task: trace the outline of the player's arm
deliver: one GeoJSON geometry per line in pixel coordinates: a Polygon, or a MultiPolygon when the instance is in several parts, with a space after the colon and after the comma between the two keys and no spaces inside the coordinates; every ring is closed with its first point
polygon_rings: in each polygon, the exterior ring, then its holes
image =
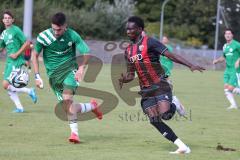
{"type": "Polygon", "coordinates": [[[0,52],[2,52],[4,50],[5,46],[4,40],[3,39],[3,35],[1,33],[0,38],[0,52]]]}
{"type": "Polygon", "coordinates": [[[133,64],[128,61],[127,59],[126,52],[125,53],[125,58],[126,62],[127,70],[125,74],[122,73],[120,78],[119,79],[119,85],[120,89],[122,88],[123,84],[124,83],[128,83],[132,81],[133,79],[134,81],[135,75],[135,70],[133,64]]]}
{"type": "Polygon", "coordinates": [[[225,61],[225,60],[224,56],[222,56],[218,58],[213,60],[213,64],[215,64],[220,63],[225,61]]]}
{"type": "Polygon", "coordinates": [[[26,38],[24,34],[21,30],[20,28],[16,28],[16,39],[17,39],[23,44],[19,50],[15,53],[10,55],[9,57],[13,58],[14,59],[15,59],[27,49],[30,48],[31,42],[32,41],[26,40],[26,38]]]}
{"type": "Polygon", "coordinates": [[[149,47],[151,52],[154,52],[156,54],[165,56],[171,60],[177,63],[187,66],[192,71],[197,70],[201,72],[204,70],[206,70],[202,67],[197,65],[195,65],[191,63],[181,56],[173,53],[170,53],[165,45],[164,45],[158,41],[152,38],[150,38],[148,42],[149,47]]]}
{"type": "Polygon", "coordinates": [[[197,70],[201,72],[206,69],[200,66],[196,65],[195,65],[191,63],[181,56],[176,54],[170,53],[166,50],[163,54],[170,59],[175,62],[186,66],[192,71],[193,71],[197,70]]]}
{"type": "Polygon", "coordinates": [[[77,51],[82,55],[83,59],[81,62],[78,62],[78,69],[75,75],[75,79],[80,82],[83,78],[85,69],[87,64],[90,57],[89,53],[90,51],[89,47],[88,46],[80,36],[77,32],[73,31],[72,37],[74,42],[75,42],[77,51]]]}
{"type": "Polygon", "coordinates": [[[236,69],[239,68],[240,64],[240,57],[235,63],[235,67],[236,69]]]}
{"type": "Polygon", "coordinates": [[[32,62],[34,70],[35,76],[35,83],[38,88],[42,89],[43,87],[43,82],[40,76],[39,69],[39,62],[38,58],[43,47],[41,43],[37,41],[35,45],[35,47],[32,52],[32,62]]]}
{"type": "Polygon", "coordinates": [[[9,55],[9,57],[12,57],[10,58],[15,59],[25,51],[25,50],[30,48],[31,43],[32,42],[28,40],[24,42],[24,43],[21,47],[16,53],[9,55]]]}

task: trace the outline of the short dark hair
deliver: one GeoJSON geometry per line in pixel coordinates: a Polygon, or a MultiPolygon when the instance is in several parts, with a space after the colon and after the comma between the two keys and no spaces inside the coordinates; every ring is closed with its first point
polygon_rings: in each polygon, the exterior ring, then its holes
{"type": "Polygon", "coordinates": [[[129,18],[128,17],[128,22],[132,22],[136,24],[138,27],[142,28],[143,31],[144,29],[144,23],[143,19],[137,16],[133,16],[129,18]]]}
{"type": "Polygon", "coordinates": [[[4,18],[4,14],[6,14],[10,16],[11,18],[15,18],[14,17],[11,11],[7,10],[8,11],[4,11],[2,15],[4,18]]]}
{"type": "Polygon", "coordinates": [[[230,31],[233,35],[234,34],[233,30],[230,28],[226,28],[224,31],[224,35],[226,31],[230,31]]]}
{"type": "Polygon", "coordinates": [[[66,17],[64,13],[60,12],[56,13],[52,18],[52,24],[58,25],[59,26],[63,26],[66,22],[66,17]]]}

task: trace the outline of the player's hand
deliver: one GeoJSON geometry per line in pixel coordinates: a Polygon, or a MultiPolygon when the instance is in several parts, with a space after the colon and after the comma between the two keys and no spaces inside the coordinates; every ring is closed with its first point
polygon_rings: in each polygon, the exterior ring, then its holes
{"type": "Polygon", "coordinates": [[[15,59],[19,56],[16,54],[12,54],[8,56],[11,57],[9,58],[15,59]]]}
{"type": "Polygon", "coordinates": [[[44,87],[43,82],[39,74],[35,74],[35,83],[38,88],[43,89],[44,87]]]}
{"type": "Polygon", "coordinates": [[[191,66],[190,69],[192,72],[196,70],[200,72],[202,72],[206,69],[200,66],[196,65],[197,66],[191,66]]]}
{"type": "Polygon", "coordinates": [[[75,75],[75,80],[79,82],[81,82],[84,76],[84,66],[80,66],[76,72],[75,75]]]}
{"type": "Polygon", "coordinates": [[[119,83],[119,88],[122,89],[124,77],[123,73],[121,73],[121,77],[118,79],[119,83]]]}
{"type": "Polygon", "coordinates": [[[213,64],[217,64],[218,62],[219,61],[215,59],[214,61],[213,59],[213,64]]]}

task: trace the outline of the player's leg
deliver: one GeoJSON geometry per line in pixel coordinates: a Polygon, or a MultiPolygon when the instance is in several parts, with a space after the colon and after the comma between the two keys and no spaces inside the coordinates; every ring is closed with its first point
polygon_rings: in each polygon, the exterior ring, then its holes
{"type": "Polygon", "coordinates": [[[63,105],[64,109],[67,114],[68,119],[70,128],[71,130],[71,134],[69,138],[69,141],[75,143],[79,143],[80,141],[78,134],[78,130],[77,117],[77,112],[75,106],[74,108],[73,99],[73,91],[70,89],[64,89],[62,96],[63,100],[63,105]]]}
{"type": "MultiPolygon", "coordinates": [[[[8,94],[10,98],[13,102],[15,105],[15,109],[12,111],[15,113],[20,113],[24,112],[24,109],[16,92],[8,91],[8,94]]],[[[2,86],[3,84],[3,88],[8,88],[9,84],[10,85],[8,81],[4,80],[3,79],[2,86]]]]}
{"type": "MultiPolygon", "coordinates": [[[[144,112],[149,116],[150,122],[165,138],[172,142],[180,148],[175,152],[177,153],[181,153],[178,151],[181,151],[183,153],[189,153],[190,151],[190,149],[179,139],[171,128],[161,120],[162,118],[166,120],[168,120],[172,118],[175,112],[176,108],[174,104],[172,104],[170,105],[171,96],[169,99],[168,95],[164,96],[161,96],[163,103],[157,101],[160,101],[156,99],[156,97],[152,97],[144,98],[142,99],[141,104],[142,107],[144,112]],[[165,101],[165,105],[163,104],[165,101]]],[[[159,99],[161,97],[157,98],[159,99]]]]}
{"type": "Polygon", "coordinates": [[[233,95],[235,91],[234,90],[237,85],[237,78],[235,73],[225,73],[224,76],[224,90],[226,97],[230,103],[231,104],[229,108],[228,106],[228,109],[234,109],[238,108],[237,105],[237,104],[234,98],[234,95],[233,95]]]}
{"type": "MultiPolygon", "coordinates": [[[[102,113],[96,100],[95,99],[91,99],[89,103],[84,103],[74,102],[74,106],[75,106],[77,112],[80,113],[78,112],[82,113],[86,113],[91,111],[95,114],[98,119],[102,119],[103,114],[102,113]]],[[[79,84],[75,79],[75,72],[71,72],[64,81],[63,84],[64,82],[64,88],[71,89],[75,92],[76,88],[80,85],[79,84]]]]}
{"type": "MultiPolygon", "coordinates": [[[[166,98],[167,96],[162,96],[162,95],[157,97],[158,103],[158,108],[157,106],[158,113],[163,120],[169,120],[174,116],[176,109],[176,105],[167,100],[170,98],[166,98]]],[[[173,154],[181,154],[190,153],[191,151],[189,147],[181,141],[181,139],[177,137],[170,127],[168,126],[167,126],[164,122],[167,133],[166,131],[165,135],[171,137],[168,139],[173,142],[178,148],[176,151],[172,152],[169,153],[173,154]]],[[[172,96],[169,94],[168,94],[168,97],[172,96]]]]}
{"type": "Polygon", "coordinates": [[[234,87],[234,83],[236,83],[236,78],[235,81],[232,77],[231,79],[232,75],[231,73],[225,71],[224,76],[224,92],[227,99],[230,103],[231,104],[229,108],[237,108],[237,104],[234,98],[234,96],[232,92],[234,88],[233,85],[234,87]]]}
{"type": "Polygon", "coordinates": [[[225,94],[231,105],[226,109],[237,109],[238,107],[233,94],[234,94],[235,90],[235,87],[231,85],[227,84],[224,84],[224,90],[225,94]]]}
{"type": "Polygon", "coordinates": [[[11,78],[12,74],[11,76],[13,70],[17,68],[11,65],[13,64],[7,64],[5,67],[4,76],[4,80],[8,82],[8,84],[5,83],[4,87],[3,85],[4,89],[5,89],[11,92],[21,93],[25,93],[29,95],[34,103],[38,102],[37,101],[37,96],[34,88],[29,88],[25,87],[21,88],[16,88],[12,85],[10,84],[11,78]]]}
{"type": "Polygon", "coordinates": [[[10,98],[14,103],[15,105],[15,110],[14,108],[13,112],[20,113],[24,112],[24,109],[16,92],[10,90],[9,87],[12,85],[9,83],[9,79],[8,79],[12,71],[12,65],[11,65],[8,63],[5,64],[4,75],[4,79],[2,83],[3,88],[6,90],[7,90],[8,94],[10,98]]]}
{"type": "Polygon", "coordinates": [[[102,119],[102,113],[99,108],[99,106],[95,100],[91,100],[90,103],[84,103],[74,102],[73,100],[73,96],[77,87],[79,86],[78,82],[76,82],[74,74],[74,72],[71,72],[65,79],[63,83],[64,90],[63,93],[63,102],[65,103],[64,106],[67,106],[67,113],[70,127],[71,131],[71,136],[69,137],[69,141],[75,143],[79,143],[80,141],[78,137],[78,133],[77,116],[78,113],[84,113],[92,111],[94,113],[95,113],[98,119],[102,119]]]}
{"type": "Polygon", "coordinates": [[[234,86],[234,89],[232,91],[233,94],[240,95],[240,73],[236,73],[236,81],[237,83],[235,88],[234,86]]]}

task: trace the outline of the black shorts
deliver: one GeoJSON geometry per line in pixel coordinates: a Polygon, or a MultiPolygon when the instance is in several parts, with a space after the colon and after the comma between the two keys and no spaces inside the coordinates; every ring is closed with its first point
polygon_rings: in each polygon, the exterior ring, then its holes
{"type": "Polygon", "coordinates": [[[172,93],[170,92],[162,94],[161,94],[151,97],[145,97],[141,99],[141,106],[144,113],[147,114],[146,110],[149,108],[150,108],[157,105],[158,102],[163,101],[168,101],[170,104],[172,101],[172,93]]]}
{"type": "Polygon", "coordinates": [[[24,59],[27,61],[29,61],[31,59],[31,55],[24,55],[24,59]]]}

